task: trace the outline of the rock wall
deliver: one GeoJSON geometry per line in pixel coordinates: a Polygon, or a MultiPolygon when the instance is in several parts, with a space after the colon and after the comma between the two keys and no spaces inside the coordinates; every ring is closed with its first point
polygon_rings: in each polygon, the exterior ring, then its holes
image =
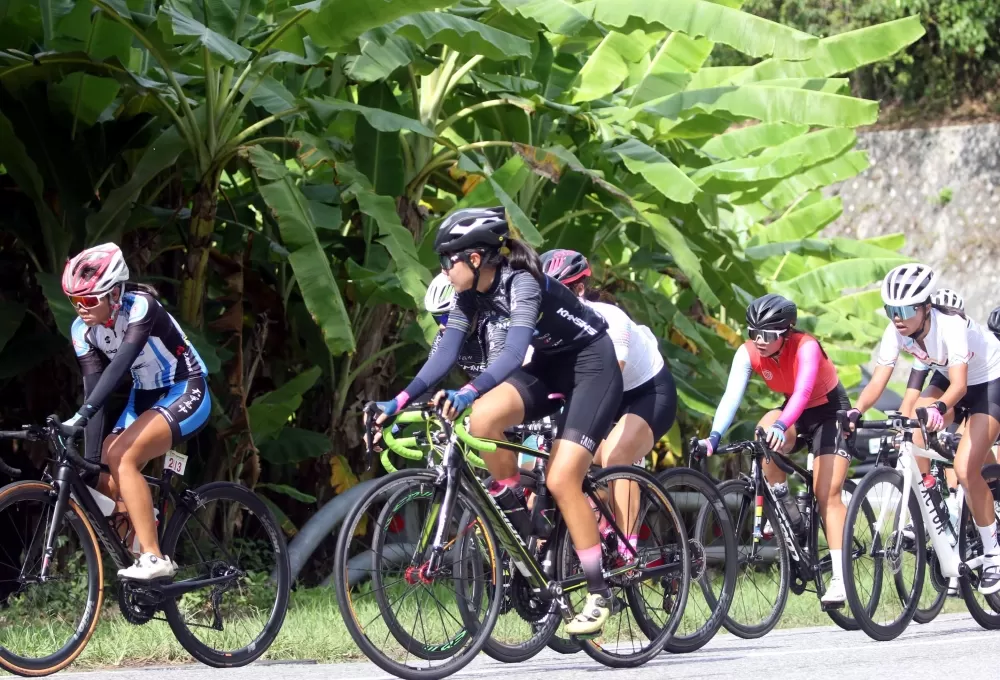
{"type": "Polygon", "coordinates": [[[859,133],[858,147],[868,151],[871,167],[862,174],[833,188],[830,193],[843,197],[844,215],[824,231],[824,236],[845,235],[864,238],[901,232],[907,236],[906,254],[939,268],[943,286],[956,289],[965,297],[968,314],[982,323],[992,309],[1000,304],[1000,123],[859,133]]]}

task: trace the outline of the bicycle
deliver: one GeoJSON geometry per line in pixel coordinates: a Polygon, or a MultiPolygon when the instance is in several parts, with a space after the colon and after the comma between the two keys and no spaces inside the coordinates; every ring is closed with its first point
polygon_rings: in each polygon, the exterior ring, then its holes
{"type": "MultiPolygon", "coordinates": [[[[385,671],[409,680],[442,678],[462,668],[474,658],[492,632],[503,600],[499,593],[503,580],[501,552],[507,552],[514,567],[511,590],[519,615],[545,625],[536,636],[542,646],[555,631],[560,620],[571,620],[575,601],[585,598],[586,583],[566,528],[555,508],[545,508],[544,494],[537,494],[532,513],[550,520],[546,538],[521,536],[463,457],[461,444],[481,452],[494,452],[498,446],[547,458],[547,453],[508,442],[473,438],[460,423],[452,424],[436,413],[426,412],[440,424],[429,443],[442,460],[432,468],[405,470],[383,478],[367,493],[344,522],[334,557],[338,603],[351,636],[368,658],[385,671]],[[419,607],[425,599],[440,605],[436,616],[424,616],[419,607]],[[393,504],[405,498],[411,510],[401,522],[393,504]],[[433,639],[416,641],[417,633],[433,639]],[[356,545],[371,536],[371,544],[356,545]]],[[[612,614],[600,638],[579,641],[586,654],[611,667],[637,667],[659,653],[680,620],[689,587],[689,555],[685,527],[667,495],[650,474],[633,466],[591,470],[582,487],[606,528],[602,542],[606,578],[613,591],[612,614]],[[605,501],[611,483],[628,483],[638,489],[639,545],[632,547],[605,501]],[[618,559],[618,542],[627,547],[628,559],[618,559]],[[652,600],[641,591],[651,581],[652,600]]],[[[366,431],[366,446],[371,450],[371,426],[366,431]]],[[[369,423],[376,411],[368,405],[369,423]]]]}
{"type": "MultiPolygon", "coordinates": [[[[722,624],[733,635],[746,639],[760,638],[776,626],[786,605],[789,591],[799,595],[808,590],[821,597],[832,574],[832,565],[828,545],[821,538],[822,523],[813,489],[812,466],[813,454],[809,454],[807,467],[803,468],[785,455],[772,451],[767,445],[764,429],[757,427],[754,440],[737,442],[718,448],[717,455],[748,452],[752,456],[750,473],[719,484],[719,491],[732,512],[739,558],[739,575],[734,599],[722,624]],[[764,478],[762,461],[772,460],[789,475],[797,476],[806,486],[796,499],[804,526],[797,534],[787,511],[764,478]],[[749,591],[756,594],[756,607],[744,597],[749,591]],[[763,530],[770,525],[770,535],[763,530]]],[[[843,630],[857,630],[857,625],[841,604],[821,608],[843,630]]],[[[694,437],[690,445],[694,456],[699,460],[706,452],[694,437]]],[[[846,542],[854,547],[843,552],[855,560],[860,554],[861,546],[846,542]]],[[[853,482],[846,480],[842,492],[846,497],[855,493],[853,482]]]]}
{"type": "MultiPolygon", "coordinates": [[[[194,658],[212,667],[238,667],[258,659],[270,646],[283,624],[289,596],[290,569],[284,539],[268,507],[251,491],[234,483],[216,482],[193,489],[174,489],[174,479],[183,476],[187,456],[169,451],[160,478],[144,477],[158,493],[160,547],[180,567],[175,579],[144,582],[122,580],[117,586],[118,605],[125,620],[142,626],[161,612],[179,642],[194,658]],[[208,596],[205,602],[196,601],[202,591],[208,596]],[[232,508],[222,505],[229,502],[243,506],[232,508]]],[[[106,516],[80,473],[95,476],[109,469],[80,457],[75,440],[83,435],[82,428],[62,425],[54,415],[44,425],[0,432],[0,438],[48,443],[50,455],[41,480],[16,481],[0,490],[0,527],[6,535],[1,563],[5,585],[0,622],[0,667],[24,677],[55,673],[72,663],[84,649],[95,630],[104,599],[104,570],[101,546],[119,569],[135,561],[114,523],[121,516],[106,516]]],[[[6,466],[14,478],[21,472],[6,466]]]]}
{"type": "MultiPolygon", "coordinates": [[[[925,536],[925,526],[933,530],[927,532],[943,579],[958,578],[962,596],[973,618],[985,629],[1000,629],[1000,595],[982,596],[977,590],[983,560],[981,538],[964,501],[964,489],[958,488],[957,499],[961,521],[956,535],[943,500],[934,493],[936,487],[926,488],[916,464],[917,455],[939,462],[952,462],[953,455],[939,437],[929,437],[925,429],[926,409],[917,409],[917,420],[895,415],[883,420],[862,420],[857,423],[857,429],[894,431],[899,454],[894,468],[883,466],[872,470],[860,482],[848,510],[845,526],[845,538],[869,542],[864,551],[865,559],[845,566],[845,589],[857,622],[871,638],[882,641],[894,639],[906,629],[919,603],[918,593],[922,593],[926,562],[926,541],[915,538],[925,536]],[[859,533],[854,524],[861,505],[878,507],[876,530],[861,539],[853,538],[859,533]],[[916,446],[913,441],[913,431],[922,430],[928,449],[916,446]],[[893,580],[893,588],[884,587],[883,581],[887,569],[893,580]],[[857,574],[856,567],[870,564],[870,568],[857,574]],[[907,536],[907,528],[912,523],[912,537],[907,536]],[[913,571],[912,583],[905,576],[913,571]]],[[[992,476],[987,480],[994,492],[996,501],[1000,501],[997,489],[998,466],[987,466],[983,469],[992,476]]]]}

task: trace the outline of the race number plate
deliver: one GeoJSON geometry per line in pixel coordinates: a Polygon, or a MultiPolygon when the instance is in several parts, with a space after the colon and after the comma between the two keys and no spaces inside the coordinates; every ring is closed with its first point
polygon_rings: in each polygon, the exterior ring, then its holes
{"type": "Polygon", "coordinates": [[[165,469],[170,470],[179,475],[183,475],[187,465],[188,456],[184,455],[170,449],[167,454],[165,460],[165,469]]]}

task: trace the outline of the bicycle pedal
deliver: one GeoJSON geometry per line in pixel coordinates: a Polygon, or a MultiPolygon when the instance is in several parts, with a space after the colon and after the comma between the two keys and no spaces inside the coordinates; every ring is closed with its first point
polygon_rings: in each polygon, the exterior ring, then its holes
{"type": "Polygon", "coordinates": [[[586,641],[595,639],[599,637],[602,631],[595,631],[594,633],[574,635],[570,635],[570,639],[576,641],[586,641]]]}
{"type": "Polygon", "coordinates": [[[826,612],[832,610],[839,610],[844,608],[845,604],[844,602],[840,602],[824,603],[821,602],[821,611],[826,612]]]}

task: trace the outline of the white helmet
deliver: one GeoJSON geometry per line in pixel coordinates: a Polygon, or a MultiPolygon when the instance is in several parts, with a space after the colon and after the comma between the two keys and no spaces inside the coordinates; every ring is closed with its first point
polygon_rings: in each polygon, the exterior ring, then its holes
{"type": "Polygon", "coordinates": [[[107,243],[86,249],[67,261],[62,278],[62,289],[66,295],[92,295],[99,296],[107,293],[117,285],[129,280],[129,270],[125,262],[123,254],[119,247],[113,243],[107,243]]]}
{"type": "Polygon", "coordinates": [[[887,274],[882,284],[881,293],[884,304],[895,306],[905,306],[922,304],[929,301],[933,292],[937,287],[938,276],[931,267],[917,262],[896,267],[887,274]]]}
{"type": "Polygon", "coordinates": [[[941,288],[934,293],[932,297],[932,303],[936,305],[957,309],[964,312],[965,306],[963,297],[955,291],[947,288],[941,288]]]}
{"type": "Polygon", "coordinates": [[[455,290],[447,275],[442,272],[433,279],[426,292],[424,302],[426,310],[433,314],[443,314],[451,311],[454,306],[455,290]]]}

